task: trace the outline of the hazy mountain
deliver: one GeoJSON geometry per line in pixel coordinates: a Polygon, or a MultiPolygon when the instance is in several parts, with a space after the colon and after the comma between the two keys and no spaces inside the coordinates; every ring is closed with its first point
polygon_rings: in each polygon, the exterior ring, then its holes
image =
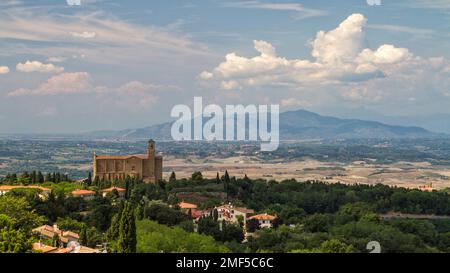
{"type": "Polygon", "coordinates": [[[365,108],[361,107],[361,108],[344,111],[341,111],[338,116],[345,119],[354,117],[355,113],[359,113],[358,114],[359,119],[371,121],[375,121],[390,125],[412,126],[419,127],[423,128],[430,131],[440,133],[450,134],[450,114],[442,113],[427,115],[424,114],[420,115],[420,114],[413,116],[393,116],[385,115],[381,113],[365,108]]]}
{"type": "MultiPolygon", "coordinates": [[[[447,135],[435,133],[419,127],[407,127],[383,124],[379,122],[354,119],[347,119],[324,116],[304,110],[298,110],[282,113],[280,115],[280,138],[285,140],[318,139],[316,138],[327,139],[384,138],[426,138],[447,137],[447,135]]],[[[170,132],[172,123],[163,123],[165,124],[156,125],[144,128],[115,131],[101,131],[89,133],[90,136],[97,137],[109,137],[131,139],[146,139],[150,137],[161,140],[171,140],[170,132]]]]}

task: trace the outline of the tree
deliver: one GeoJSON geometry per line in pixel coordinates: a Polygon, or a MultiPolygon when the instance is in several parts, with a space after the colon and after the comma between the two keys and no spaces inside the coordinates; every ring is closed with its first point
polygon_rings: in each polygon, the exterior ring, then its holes
{"type": "Polygon", "coordinates": [[[192,175],[192,180],[195,181],[201,181],[203,180],[203,176],[201,172],[194,172],[192,175]]]}
{"type": "Polygon", "coordinates": [[[231,224],[225,222],[222,224],[222,228],[221,241],[223,242],[232,241],[241,242],[244,240],[244,236],[243,229],[239,225],[231,224]]]}
{"type": "Polygon", "coordinates": [[[20,230],[16,230],[11,227],[7,228],[0,229],[0,253],[26,253],[32,251],[32,240],[24,231],[20,230]]]}
{"type": "Polygon", "coordinates": [[[353,246],[349,245],[346,244],[336,239],[332,239],[322,243],[320,247],[317,252],[324,253],[350,253],[354,252],[354,250],[353,246]]]}
{"type": "Polygon", "coordinates": [[[88,177],[86,181],[87,186],[91,186],[92,184],[92,175],[90,171],[88,174],[88,177]]]}
{"type": "Polygon", "coordinates": [[[84,246],[87,246],[88,244],[88,242],[87,227],[85,226],[84,225],[80,233],[80,244],[84,246]]]}
{"type": "Polygon", "coordinates": [[[22,229],[26,231],[36,227],[40,225],[45,221],[44,217],[37,215],[25,198],[19,198],[11,196],[6,195],[0,197],[0,212],[14,220],[14,224],[13,228],[18,229],[22,229]]]}
{"type": "Polygon", "coordinates": [[[44,177],[41,171],[40,170],[37,174],[37,182],[40,184],[44,183],[45,181],[44,177]]]}
{"type": "Polygon", "coordinates": [[[119,237],[120,222],[121,216],[121,212],[115,214],[112,219],[110,228],[107,230],[106,237],[108,241],[116,241],[119,237]]]}
{"type": "Polygon", "coordinates": [[[136,251],[137,240],[136,235],[136,225],[135,221],[134,210],[132,207],[131,203],[127,202],[122,213],[120,221],[119,233],[119,237],[118,241],[117,250],[120,253],[135,253],[136,251]]]}
{"type": "Polygon", "coordinates": [[[227,170],[226,169],[225,173],[223,181],[224,179],[224,185],[226,194],[226,198],[227,200],[229,199],[230,187],[230,181],[231,181],[227,170]]]}
{"type": "Polygon", "coordinates": [[[198,224],[198,233],[212,236],[214,238],[217,240],[221,240],[221,233],[218,222],[214,221],[213,217],[203,217],[199,219],[198,224]]]}
{"type": "Polygon", "coordinates": [[[255,231],[260,229],[260,225],[258,220],[256,219],[249,219],[248,221],[247,219],[246,230],[251,233],[255,232],[255,231]]]}
{"type": "Polygon", "coordinates": [[[219,172],[217,172],[216,178],[216,182],[217,184],[221,184],[222,181],[221,180],[219,174],[219,172]]]}
{"type": "Polygon", "coordinates": [[[170,174],[169,182],[173,182],[176,181],[176,175],[174,171],[172,171],[171,176],[170,174]]]}
{"type": "Polygon", "coordinates": [[[138,244],[137,251],[140,253],[217,253],[227,253],[231,251],[221,244],[215,241],[212,237],[186,231],[179,227],[172,228],[147,220],[137,222],[137,228],[138,244]]]}

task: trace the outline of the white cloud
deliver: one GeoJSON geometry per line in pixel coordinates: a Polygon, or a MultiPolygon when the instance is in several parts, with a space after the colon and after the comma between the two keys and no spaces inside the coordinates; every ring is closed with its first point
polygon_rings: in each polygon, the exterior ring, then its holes
{"type": "Polygon", "coordinates": [[[91,76],[86,72],[76,72],[74,73],[65,73],[54,76],[50,78],[45,82],[40,85],[36,88],[32,89],[20,88],[8,93],[8,96],[14,97],[17,96],[24,96],[31,95],[35,96],[52,95],[68,94],[90,92],[97,88],[91,84],[91,76]]]}
{"type": "Polygon", "coordinates": [[[185,34],[159,27],[144,25],[133,24],[104,12],[76,13],[72,15],[55,13],[52,9],[46,10],[42,7],[38,10],[21,8],[0,10],[0,38],[20,41],[20,46],[16,46],[13,42],[4,43],[0,44],[0,54],[7,51],[8,55],[17,54],[30,54],[47,56],[47,58],[54,56],[70,56],[84,54],[86,60],[91,62],[123,65],[125,61],[135,64],[159,58],[180,62],[190,58],[198,60],[201,56],[205,57],[213,55],[206,45],[195,42],[185,34]],[[70,45],[66,44],[68,39],[72,39],[70,45]],[[62,16],[64,20],[59,20],[62,16]]]}
{"type": "Polygon", "coordinates": [[[63,67],[56,66],[50,63],[49,64],[45,64],[38,61],[27,61],[24,63],[19,63],[16,65],[16,69],[21,72],[31,72],[52,73],[60,73],[64,71],[63,67]]]}
{"type": "MultiPolygon", "coordinates": [[[[198,77],[201,83],[206,86],[213,86],[226,90],[232,89],[276,87],[276,89],[285,88],[295,90],[333,90],[334,94],[338,93],[347,100],[355,101],[360,100],[381,101],[387,98],[395,96],[400,100],[412,97],[421,97],[416,92],[433,89],[438,94],[445,94],[450,82],[447,72],[449,63],[445,58],[422,58],[414,55],[406,48],[400,48],[390,44],[383,44],[375,49],[370,49],[367,45],[367,40],[364,29],[367,20],[362,14],[353,14],[346,19],[336,28],[329,31],[319,31],[316,36],[311,42],[313,60],[301,59],[291,59],[278,56],[275,47],[266,41],[254,41],[254,48],[259,54],[254,57],[245,57],[232,53],[226,55],[225,60],[212,70],[202,72],[198,77]],[[432,81],[434,86],[430,87],[432,81]]],[[[303,103],[301,99],[289,98],[281,102],[286,106],[303,103]]]]}
{"type": "Polygon", "coordinates": [[[10,72],[10,71],[9,67],[5,66],[0,66],[0,74],[6,74],[10,72]]]}
{"type": "Polygon", "coordinates": [[[84,95],[89,95],[91,101],[96,101],[100,104],[109,107],[133,108],[147,109],[151,106],[155,105],[159,100],[159,96],[167,92],[177,92],[181,90],[179,87],[171,85],[160,85],[148,83],[144,83],[139,81],[132,81],[119,86],[113,86],[111,87],[95,84],[90,74],[86,72],[76,72],[74,73],[65,73],[54,76],[49,79],[35,88],[20,88],[8,93],[7,96],[11,98],[16,98],[33,96],[84,95]]]}
{"type": "Polygon", "coordinates": [[[52,56],[54,57],[50,57],[46,60],[49,62],[53,62],[58,63],[63,62],[67,59],[66,57],[58,56],[52,56]]]}
{"type": "Polygon", "coordinates": [[[365,46],[365,34],[362,28],[368,20],[361,14],[353,14],[345,20],[335,29],[328,32],[322,31],[318,32],[315,39],[312,43],[313,48],[312,52],[312,56],[316,58],[317,62],[322,63],[335,63],[350,62],[356,58],[357,56],[365,46]]]}
{"type": "Polygon", "coordinates": [[[407,48],[397,48],[392,45],[386,44],[379,47],[375,52],[370,49],[364,49],[358,56],[359,60],[358,61],[362,63],[387,64],[391,64],[406,61],[412,58],[412,55],[407,48]]]}
{"type": "Polygon", "coordinates": [[[76,38],[91,39],[96,37],[96,33],[94,32],[82,31],[84,32],[70,32],[71,35],[76,38]]]}

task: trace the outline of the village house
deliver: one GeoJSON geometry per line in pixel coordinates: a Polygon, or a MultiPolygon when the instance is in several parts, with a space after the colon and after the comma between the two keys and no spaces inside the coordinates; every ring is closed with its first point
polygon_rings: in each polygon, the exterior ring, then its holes
{"type": "Polygon", "coordinates": [[[220,221],[224,220],[231,223],[239,223],[241,218],[243,224],[245,224],[249,216],[254,213],[254,210],[241,207],[236,207],[230,204],[226,204],[216,208],[218,212],[218,220],[220,221]]]}
{"type": "Polygon", "coordinates": [[[273,224],[275,220],[277,217],[266,213],[264,214],[260,214],[249,217],[249,220],[253,220],[254,219],[258,221],[259,223],[260,228],[273,228],[273,224]]]}
{"type": "Polygon", "coordinates": [[[1,185],[0,188],[0,196],[4,195],[12,190],[17,189],[35,189],[40,190],[39,197],[42,199],[47,199],[51,191],[51,189],[45,188],[40,186],[30,185],[32,186],[14,185],[1,185]]]}
{"type": "Polygon", "coordinates": [[[72,241],[76,241],[76,243],[79,239],[79,235],[76,233],[69,231],[64,231],[60,229],[59,229],[57,225],[49,226],[50,225],[46,225],[39,227],[32,230],[33,233],[46,238],[48,239],[52,239],[56,236],[57,236],[60,243],[64,245],[66,245],[70,242],[72,241]]]}
{"type": "Polygon", "coordinates": [[[124,198],[125,197],[126,189],[125,189],[118,187],[115,186],[102,190],[102,196],[105,197],[109,194],[116,190],[118,193],[120,198],[124,198]]]}
{"type": "Polygon", "coordinates": [[[78,197],[83,199],[87,201],[92,200],[95,198],[96,193],[95,191],[87,190],[74,190],[76,191],[72,191],[72,193],[71,193],[73,197],[78,197]]]}
{"type": "Polygon", "coordinates": [[[38,243],[33,243],[32,247],[34,251],[42,253],[56,254],[77,253],[83,254],[96,253],[100,253],[100,251],[96,249],[94,249],[84,246],[80,246],[76,248],[68,247],[54,247],[46,245],[40,242],[36,242],[38,243]]]}

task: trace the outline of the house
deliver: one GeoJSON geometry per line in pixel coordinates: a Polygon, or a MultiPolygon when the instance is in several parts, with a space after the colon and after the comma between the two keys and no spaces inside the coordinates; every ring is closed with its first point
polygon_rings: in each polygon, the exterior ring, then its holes
{"type": "Polygon", "coordinates": [[[241,207],[236,207],[230,204],[226,204],[216,208],[218,212],[218,220],[220,221],[224,220],[231,223],[240,223],[239,218],[241,218],[242,222],[245,223],[250,215],[254,213],[254,210],[241,207]]]}
{"type": "Polygon", "coordinates": [[[0,185],[0,196],[1,196],[15,189],[35,189],[40,190],[40,192],[39,197],[42,199],[46,199],[49,195],[51,191],[51,189],[45,188],[40,186],[32,185],[28,186],[20,185],[0,185]]]}
{"type": "Polygon", "coordinates": [[[67,245],[69,242],[74,241],[78,241],[80,236],[76,233],[69,231],[64,231],[59,229],[57,225],[49,226],[50,225],[45,225],[40,227],[39,227],[32,230],[33,233],[47,238],[52,240],[57,235],[59,240],[63,245],[67,245]]]}
{"type": "Polygon", "coordinates": [[[54,247],[46,245],[40,242],[36,242],[38,243],[33,243],[32,247],[34,251],[42,253],[56,254],[77,253],[81,253],[85,254],[90,253],[100,253],[100,251],[99,250],[90,248],[85,246],[71,247],[63,248],[65,247],[54,247]]]}
{"type": "Polygon", "coordinates": [[[105,197],[106,197],[108,193],[109,194],[113,192],[115,190],[117,190],[118,193],[120,198],[124,198],[125,197],[126,189],[121,188],[113,186],[114,187],[112,187],[102,190],[102,196],[105,197]]]}
{"type": "Polygon", "coordinates": [[[78,197],[83,199],[87,201],[92,200],[95,198],[96,193],[95,191],[87,190],[76,190],[71,192],[73,197],[78,197]]]}
{"type": "Polygon", "coordinates": [[[258,220],[261,229],[262,228],[272,228],[273,226],[274,221],[277,217],[266,213],[264,214],[260,214],[249,217],[249,220],[254,220],[252,219],[258,220]]]}

